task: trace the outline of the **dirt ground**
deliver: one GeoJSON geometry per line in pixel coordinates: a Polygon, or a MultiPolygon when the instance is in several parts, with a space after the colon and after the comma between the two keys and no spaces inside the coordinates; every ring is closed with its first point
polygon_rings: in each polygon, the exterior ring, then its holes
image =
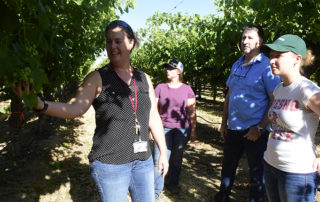
{"type": "MultiPolygon", "coordinates": [[[[23,132],[16,134],[9,130],[7,121],[0,121],[0,154],[1,158],[0,167],[0,201],[10,202],[12,201],[67,202],[71,201],[82,202],[91,202],[100,201],[98,193],[94,184],[90,176],[89,167],[87,156],[90,150],[92,143],[92,137],[95,126],[94,119],[94,111],[91,107],[88,112],[81,118],[73,120],[52,119],[52,123],[43,127],[42,134],[37,134],[33,133],[33,127],[24,129],[23,132]],[[21,148],[15,145],[12,139],[13,136],[17,136],[20,141],[26,142],[27,146],[21,148]]],[[[198,141],[194,143],[189,143],[184,155],[182,172],[180,178],[181,192],[173,195],[164,190],[162,202],[192,202],[196,201],[203,202],[211,201],[211,198],[218,190],[220,182],[219,178],[220,174],[223,152],[222,153],[223,142],[218,131],[221,120],[222,99],[215,102],[203,99],[197,102],[197,129],[198,141]]],[[[248,170],[245,157],[241,161],[238,170],[234,188],[233,189],[231,199],[238,202],[248,201],[249,184],[248,181],[248,170]]],[[[30,120],[36,123],[37,118],[30,120]]],[[[131,201],[129,195],[127,202],[131,201]]],[[[320,201],[318,195],[316,201],[320,201]]]]}

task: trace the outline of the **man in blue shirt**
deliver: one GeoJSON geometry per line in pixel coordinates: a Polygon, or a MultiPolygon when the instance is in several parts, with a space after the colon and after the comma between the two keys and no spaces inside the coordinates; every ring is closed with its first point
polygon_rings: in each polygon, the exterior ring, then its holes
{"type": "Polygon", "coordinates": [[[244,151],[247,156],[250,173],[250,201],[264,201],[264,196],[265,190],[263,176],[263,154],[266,149],[269,131],[265,129],[268,127],[267,111],[273,99],[273,90],[280,82],[280,78],[272,74],[269,64],[269,59],[260,52],[260,48],[263,42],[264,35],[261,27],[257,25],[250,25],[243,28],[241,46],[244,56],[240,57],[233,65],[228,79],[226,83],[228,90],[225,100],[221,127],[220,132],[225,141],[224,148],[224,155],[221,176],[221,183],[219,192],[214,197],[215,201],[229,201],[229,197],[234,181],[238,163],[244,151]]]}

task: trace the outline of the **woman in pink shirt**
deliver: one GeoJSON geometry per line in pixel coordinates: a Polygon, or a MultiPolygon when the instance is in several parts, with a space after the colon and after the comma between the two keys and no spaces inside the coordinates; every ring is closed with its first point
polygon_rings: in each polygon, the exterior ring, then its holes
{"type": "MultiPolygon", "coordinates": [[[[167,70],[167,74],[168,82],[159,84],[155,89],[156,98],[160,115],[165,131],[166,141],[168,149],[168,158],[170,158],[169,165],[169,171],[165,183],[167,190],[174,192],[179,192],[178,182],[181,169],[183,153],[185,146],[189,139],[193,142],[196,138],[196,102],[195,95],[191,87],[183,83],[182,80],[183,64],[177,60],[171,60],[170,62],[163,65],[167,70]]],[[[158,166],[159,150],[156,144],[154,144],[155,183],[155,189],[156,199],[159,198],[160,192],[162,191],[164,184],[164,180],[157,168],[158,166]]]]}

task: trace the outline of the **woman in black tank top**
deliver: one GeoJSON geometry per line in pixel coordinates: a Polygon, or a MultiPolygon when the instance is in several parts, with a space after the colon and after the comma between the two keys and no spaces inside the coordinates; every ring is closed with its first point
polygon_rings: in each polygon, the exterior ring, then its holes
{"type": "MultiPolygon", "coordinates": [[[[92,149],[89,155],[91,174],[98,188],[102,201],[126,201],[127,194],[129,189],[132,201],[143,201],[147,202],[154,201],[154,168],[148,140],[148,131],[151,131],[160,149],[159,167],[165,176],[168,170],[167,149],[164,136],[164,132],[160,118],[157,109],[153,86],[148,75],[141,71],[132,67],[130,63],[130,54],[133,48],[137,45],[138,41],[131,27],[124,21],[117,20],[112,22],[107,26],[105,31],[107,44],[106,47],[110,62],[107,66],[88,74],[82,82],[75,96],[67,103],[50,102],[42,100],[38,98],[37,110],[48,115],[63,118],[73,118],[83,115],[92,104],[96,111],[96,127],[94,136],[92,149]]],[[[16,86],[14,91],[20,98],[22,94],[22,88],[21,83],[16,86]]],[[[28,84],[24,88],[28,94],[28,84]]]]}

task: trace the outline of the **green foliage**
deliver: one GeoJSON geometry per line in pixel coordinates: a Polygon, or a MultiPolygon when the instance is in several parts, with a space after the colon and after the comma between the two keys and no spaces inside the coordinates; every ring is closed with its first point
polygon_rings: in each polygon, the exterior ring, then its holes
{"type": "MultiPolygon", "coordinates": [[[[299,35],[306,41],[307,45],[312,51],[314,55],[320,56],[320,5],[319,1],[313,0],[292,0],[288,1],[282,0],[245,0],[229,1],[215,0],[214,2],[217,6],[219,11],[223,13],[223,17],[217,17],[213,15],[202,17],[198,15],[190,16],[179,13],[175,14],[159,13],[155,13],[151,18],[147,20],[148,28],[139,31],[139,35],[143,45],[139,50],[133,53],[132,62],[133,65],[141,68],[153,77],[153,82],[157,84],[166,80],[165,72],[160,66],[174,57],[182,61],[185,67],[184,74],[184,80],[192,85],[197,89],[201,90],[201,85],[211,84],[213,92],[219,87],[224,86],[232,65],[241,55],[240,43],[242,28],[246,25],[255,23],[263,26],[265,33],[265,42],[270,42],[274,40],[282,34],[290,33],[299,35]]],[[[320,58],[316,57],[314,65],[308,67],[305,71],[306,76],[316,81],[320,81],[320,58]]]]}
{"type": "Polygon", "coordinates": [[[319,82],[320,80],[320,58],[318,57],[320,54],[320,2],[317,0],[255,0],[230,1],[226,1],[216,0],[215,2],[221,11],[225,14],[224,19],[231,24],[242,25],[253,23],[260,24],[265,29],[266,42],[271,42],[283,34],[296,34],[303,38],[306,42],[307,46],[313,53],[317,57],[313,65],[305,69],[305,75],[310,78],[314,79],[314,81],[319,82]]]}
{"type": "MultiPolygon", "coordinates": [[[[33,90],[30,96],[22,95],[27,106],[34,106],[35,95],[43,90],[52,99],[65,97],[65,91],[60,89],[72,90],[89,70],[95,53],[101,52],[104,46],[104,39],[103,28],[107,23],[116,18],[115,10],[118,9],[122,13],[135,6],[135,0],[124,1],[120,0],[100,1],[96,0],[41,0],[19,1],[0,0],[0,15],[1,19],[0,28],[0,90],[5,96],[19,80],[31,82],[33,90]]],[[[211,15],[203,17],[196,15],[190,16],[179,13],[175,14],[157,13],[147,21],[149,27],[138,32],[142,45],[140,49],[132,54],[132,65],[141,68],[152,76],[155,84],[165,81],[165,71],[160,66],[174,57],[181,60],[185,66],[184,80],[193,86],[201,89],[201,85],[211,84],[213,88],[224,85],[233,62],[242,54],[239,45],[242,27],[248,24],[254,23],[262,25],[265,31],[266,42],[270,42],[282,34],[289,33],[297,34],[306,40],[308,46],[316,56],[320,56],[320,3],[316,0],[244,0],[230,1],[214,0],[223,17],[211,15]]],[[[305,70],[306,76],[320,82],[320,58],[316,57],[314,65],[305,70]]]]}
{"type": "Polygon", "coordinates": [[[175,14],[155,13],[152,18],[148,19],[149,28],[140,30],[139,35],[142,36],[142,46],[138,51],[133,53],[132,64],[143,69],[153,77],[153,82],[157,84],[166,80],[165,72],[161,65],[173,58],[181,60],[184,65],[184,81],[192,85],[195,91],[201,92],[202,85],[211,84],[214,90],[218,86],[223,86],[229,72],[228,72],[232,64],[239,55],[239,49],[237,46],[241,33],[238,26],[228,26],[224,19],[211,15],[203,17],[196,15],[192,16],[182,15],[179,13],[175,14]]]}
{"type": "Polygon", "coordinates": [[[135,0],[121,1],[123,0],[111,0],[107,1],[93,0],[31,0],[27,1],[21,0],[14,1],[6,0],[0,0],[0,59],[1,63],[0,70],[0,86],[5,95],[11,91],[11,87],[15,86],[19,80],[31,82],[32,87],[32,91],[30,95],[23,97],[25,104],[30,107],[35,106],[35,95],[43,90],[54,99],[64,96],[60,89],[69,86],[73,87],[78,85],[79,81],[86,75],[94,58],[94,54],[100,52],[104,46],[104,37],[103,28],[109,22],[117,18],[114,10],[119,9],[126,11],[135,4],[135,0]]]}

